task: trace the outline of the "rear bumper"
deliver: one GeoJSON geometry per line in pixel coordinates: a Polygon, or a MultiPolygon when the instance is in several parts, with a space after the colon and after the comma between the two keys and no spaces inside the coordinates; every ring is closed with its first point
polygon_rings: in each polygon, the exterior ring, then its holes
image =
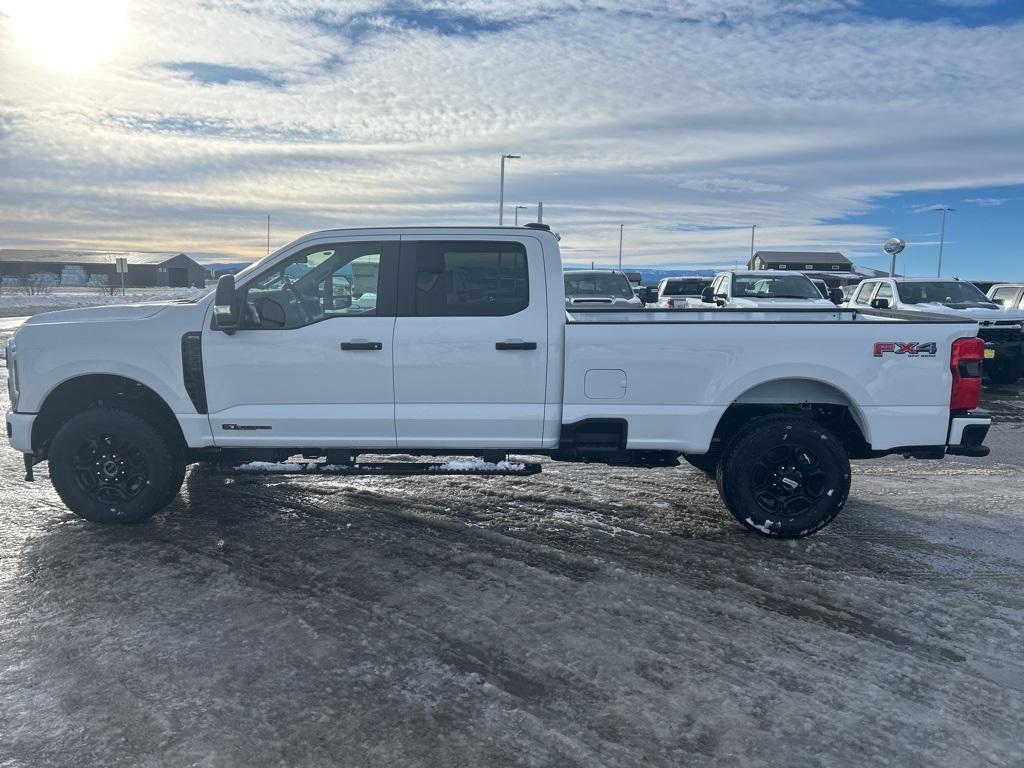
{"type": "Polygon", "coordinates": [[[949,434],[947,440],[947,453],[953,455],[980,457],[988,456],[991,450],[983,444],[991,425],[991,419],[986,411],[977,410],[961,414],[957,414],[951,417],[949,434]]]}
{"type": "Polygon", "coordinates": [[[8,411],[6,415],[6,429],[8,438],[12,447],[23,453],[32,453],[32,429],[36,414],[22,414],[8,411]]]}

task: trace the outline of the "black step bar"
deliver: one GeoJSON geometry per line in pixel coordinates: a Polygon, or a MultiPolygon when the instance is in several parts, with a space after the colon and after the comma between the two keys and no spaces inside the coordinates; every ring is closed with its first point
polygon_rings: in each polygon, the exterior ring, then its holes
{"type": "Polygon", "coordinates": [[[496,463],[456,460],[448,462],[360,462],[349,464],[330,464],[312,461],[290,462],[252,462],[240,465],[217,465],[215,472],[219,474],[241,475],[324,476],[367,476],[380,475],[403,476],[464,476],[468,475],[485,476],[529,476],[541,473],[541,464],[510,461],[496,463]]]}

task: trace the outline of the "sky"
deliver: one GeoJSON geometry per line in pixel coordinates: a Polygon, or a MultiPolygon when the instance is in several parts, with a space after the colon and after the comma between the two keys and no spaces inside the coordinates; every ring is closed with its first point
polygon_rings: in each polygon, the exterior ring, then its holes
{"type": "Polygon", "coordinates": [[[266,215],[274,248],[311,230],[348,226],[497,224],[499,157],[513,152],[506,174],[506,224],[519,203],[521,220],[533,220],[538,200],[570,263],[614,264],[622,223],[625,264],[689,268],[730,266],[749,257],[751,224],[758,249],[840,250],[864,266],[886,268],[880,244],[893,235],[908,240],[904,263],[909,274],[933,274],[938,267],[939,205],[949,206],[942,274],[979,279],[1024,280],[1024,1],[1007,0],[229,0],[0,0],[0,247],[186,251],[208,260],[250,260],[266,253],[266,215]]]}

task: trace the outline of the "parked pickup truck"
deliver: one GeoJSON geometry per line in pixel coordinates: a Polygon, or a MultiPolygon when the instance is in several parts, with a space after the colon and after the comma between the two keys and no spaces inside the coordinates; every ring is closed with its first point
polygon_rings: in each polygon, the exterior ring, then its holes
{"type": "Polygon", "coordinates": [[[972,283],[956,279],[895,277],[864,280],[847,305],[855,308],[868,306],[962,317],[979,323],[980,329],[978,335],[986,342],[985,359],[985,374],[993,384],[1012,384],[1024,374],[1024,313],[1014,308],[1006,308],[987,297],[972,283]]]}
{"type": "Polygon", "coordinates": [[[829,298],[824,298],[812,281],[804,273],[779,270],[734,270],[717,274],[709,287],[702,291],[702,301],[704,305],[732,308],[830,308],[843,300],[841,291],[834,291],[829,298]]]}
{"type": "Polygon", "coordinates": [[[636,293],[625,272],[611,270],[573,270],[564,273],[565,305],[567,309],[591,307],[596,306],[633,308],[640,309],[645,305],[643,301],[636,293]]]}
{"type": "Polygon", "coordinates": [[[24,453],[28,480],[37,462],[48,461],[51,481],[70,510],[96,522],[141,522],[165,506],[179,491],[187,464],[202,461],[225,467],[304,456],[296,471],[349,474],[530,473],[541,465],[506,461],[507,454],[546,455],[553,460],[655,468],[677,466],[680,455],[713,474],[725,505],[741,524],[768,537],[799,537],[823,528],[842,510],[850,487],[850,460],[894,454],[938,460],[948,453],[983,457],[990,417],[977,410],[984,343],[975,338],[977,324],[956,318],[870,310],[594,310],[566,313],[558,240],[538,228],[420,228],[323,231],[302,237],[235,276],[223,276],[214,293],[197,300],[69,310],[33,316],[7,346],[11,403],[6,426],[13,447],[24,453]],[[461,461],[397,464],[356,458],[397,453],[479,457],[461,461]]]}

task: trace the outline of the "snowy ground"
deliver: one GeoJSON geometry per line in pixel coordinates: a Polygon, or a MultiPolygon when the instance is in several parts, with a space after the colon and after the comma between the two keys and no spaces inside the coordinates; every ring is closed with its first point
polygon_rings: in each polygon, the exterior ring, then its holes
{"type": "Polygon", "coordinates": [[[183,288],[128,288],[124,297],[118,292],[115,296],[84,289],[58,289],[48,294],[32,296],[7,290],[0,294],[0,318],[11,318],[64,309],[115,304],[133,303],[184,298],[195,298],[206,294],[209,289],[183,288]]]}
{"type": "MultiPolygon", "coordinates": [[[[618,766],[1024,766],[1024,450],[1020,387],[986,395],[1002,422],[990,437],[992,459],[913,463],[896,459],[857,464],[850,502],[832,527],[797,543],[763,540],[730,521],[709,482],[688,467],[647,471],[545,463],[544,474],[531,478],[228,478],[193,469],[180,500],[150,524],[125,529],[81,523],[62,508],[42,470],[35,485],[22,484],[19,454],[0,450],[0,766],[618,766]]],[[[0,321],[0,340],[14,323],[0,321]]]]}

